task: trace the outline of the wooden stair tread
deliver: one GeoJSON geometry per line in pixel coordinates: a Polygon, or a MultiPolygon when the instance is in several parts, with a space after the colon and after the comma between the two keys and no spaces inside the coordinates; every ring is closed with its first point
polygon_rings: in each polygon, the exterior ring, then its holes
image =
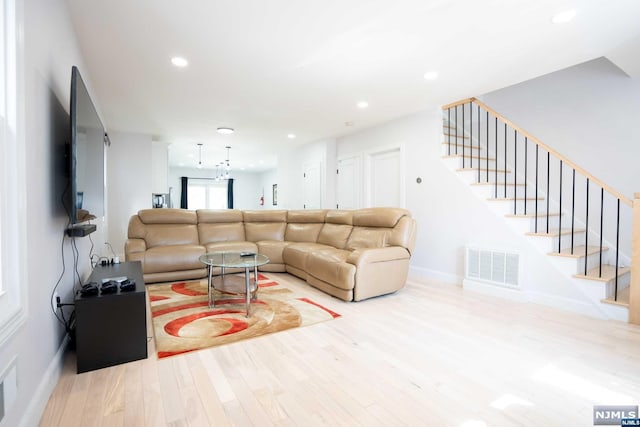
{"type": "MultiPolygon", "coordinates": [[[[517,183],[519,184],[509,183],[499,182],[497,185],[499,187],[509,186],[513,187],[514,185],[520,187],[524,187],[525,184],[517,183]]],[[[478,183],[471,183],[471,185],[476,185],[481,186],[479,185],[486,186],[496,186],[496,185],[496,183],[490,182],[480,182],[478,183]]],[[[477,167],[473,169],[477,170],[477,167]]]]}
{"type": "MultiPolygon", "coordinates": [[[[550,228],[548,233],[539,231],[540,232],[529,232],[525,234],[529,236],[546,237],[557,237],[560,235],[571,235],[571,229],[563,228],[559,230],[556,228],[550,228]]],[[[574,229],[574,233],[584,233],[585,229],[574,229]]]]}
{"type": "MultiPolygon", "coordinates": [[[[490,201],[514,201],[513,197],[504,197],[500,198],[490,198],[486,200],[490,201]]],[[[536,199],[537,198],[530,198],[519,197],[515,198],[516,201],[526,201],[524,200],[531,201],[535,201],[536,199]]],[[[544,200],[544,198],[540,198],[540,197],[536,200],[544,200]]]]}
{"type": "MultiPolygon", "coordinates": [[[[615,266],[611,265],[604,264],[602,267],[602,274],[603,275],[599,276],[599,268],[597,267],[593,269],[587,271],[587,275],[581,274],[577,274],[572,277],[574,277],[583,279],[599,281],[603,282],[607,282],[614,279],[616,275],[615,272],[615,266]]],[[[619,267],[617,275],[619,277],[630,272],[630,267],[619,267]]]]}
{"type": "Polygon", "coordinates": [[[510,173],[512,172],[508,170],[496,169],[489,168],[489,169],[485,168],[469,167],[463,167],[465,168],[460,168],[456,169],[456,171],[461,172],[470,172],[468,171],[477,172],[479,169],[482,173],[487,171],[492,172],[505,173],[510,173]]]}
{"type": "MultiPolygon", "coordinates": [[[[514,218],[524,218],[533,219],[537,218],[535,213],[528,213],[526,214],[506,214],[505,217],[514,218]]],[[[546,212],[538,212],[537,217],[539,218],[537,219],[546,218],[547,214],[546,212]]],[[[549,217],[553,217],[561,215],[562,214],[555,212],[557,213],[549,213],[548,215],[549,217]]]]}
{"type": "Polygon", "coordinates": [[[458,135],[452,134],[444,133],[444,136],[447,137],[458,138],[469,139],[469,137],[467,136],[462,135],[458,135]]]}
{"type": "MultiPolygon", "coordinates": [[[[458,151],[463,150],[463,146],[465,150],[466,149],[471,150],[469,149],[478,150],[484,149],[482,147],[466,145],[459,143],[458,145],[457,143],[458,151]]],[[[446,142],[442,142],[442,145],[448,146],[450,145],[452,149],[456,147],[456,145],[454,142],[450,143],[446,142]]]]}
{"type": "MultiPolygon", "coordinates": [[[[580,258],[584,257],[585,251],[585,246],[583,245],[581,246],[574,246],[573,251],[573,255],[571,252],[571,248],[562,249],[559,253],[557,252],[552,252],[547,255],[574,258],[580,258]]],[[[596,254],[600,252],[600,246],[587,246],[587,255],[591,255],[596,254]]],[[[603,247],[602,250],[603,252],[609,249],[608,247],[603,247]]]]}
{"type": "Polygon", "coordinates": [[[630,292],[630,288],[628,287],[619,291],[616,301],[613,297],[606,298],[601,300],[601,302],[609,304],[622,306],[627,307],[629,306],[630,292]]]}
{"type": "MultiPolygon", "coordinates": [[[[445,155],[441,157],[443,158],[462,158],[463,156],[462,154],[458,153],[459,154],[455,154],[445,155]]],[[[473,158],[475,160],[479,159],[482,160],[486,161],[487,160],[491,161],[495,161],[495,158],[489,158],[480,156],[473,155],[473,158]]],[[[465,158],[471,158],[472,156],[465,156],[465,158]]]]}

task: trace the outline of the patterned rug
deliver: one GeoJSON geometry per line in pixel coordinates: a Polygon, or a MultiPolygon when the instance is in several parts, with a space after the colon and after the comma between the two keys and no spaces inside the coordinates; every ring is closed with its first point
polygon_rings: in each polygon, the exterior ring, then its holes
{"type": "MultiPolygon", "coordinates": [[[[302,297],[264,275],[259,274],[257,299],[251,303],[251,316],[247,319],[244,295],[224,294],[216,290],[215,297],[215,307],[209,308],[207,301],[207,281],[203,280],[146,286],[150,301],[157,354],[161,358],[260,336],[301,326],[306,326],[341,316],[307,298],[302,297]]],[[[231,279],[240,279],[244,284],[244,276],[233,275],[231,279]]]]}

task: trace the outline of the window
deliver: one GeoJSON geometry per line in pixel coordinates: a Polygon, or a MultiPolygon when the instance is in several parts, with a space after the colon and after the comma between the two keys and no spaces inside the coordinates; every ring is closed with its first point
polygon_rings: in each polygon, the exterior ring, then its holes
{"type": "Polygon", "coordinates": [[[19,195],[25,194],[24,161],[24,144],[20,143],[24,127],[19,114],[22,90],[17,77],[23,74],[18,72],[20,50],[17,43],[16,30],[17,17],[15,0],[0,0],[0,345],[13,334],[25,319],[25,296],[24,281],[26,280],[24,238],[25,199],[19,195]]]}
{"type": "Polygon", "coordinates": [[[213,180],[203,179],[195,179],[193,178],[189,180],[188,187],[188,209],[192,210],[201,209],[227,209],[227,182],[218,182],[213,180]]]}

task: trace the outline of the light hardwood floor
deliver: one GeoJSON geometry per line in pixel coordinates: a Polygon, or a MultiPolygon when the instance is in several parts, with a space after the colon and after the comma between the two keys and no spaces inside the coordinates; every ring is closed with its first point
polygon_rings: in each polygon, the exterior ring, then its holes
{"type": "Polygon", "coordinates": [[[273,274],[275,279],[343,315],[340,319],[158,361],[151,340],[148,359],[77,375],[73,352],[66,356],[64,372],[43,414],[41,426],[265,426],[393,426],[397,425],[474,427],[493,426],[592,426],[593,404],[640,404],[640,327],[618,322],[593,319],[533,304],[516,303],[465,291],[453,285],[437,283],[411,283],[395,294],[355,303],[346,303],[330,297],[285,274],[273,274]]]}

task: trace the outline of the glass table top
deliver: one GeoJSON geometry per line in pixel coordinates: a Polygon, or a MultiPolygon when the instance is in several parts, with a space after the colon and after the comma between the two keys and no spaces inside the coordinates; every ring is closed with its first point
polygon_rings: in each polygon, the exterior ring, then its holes
{"type": "Polygon", "coordinates": [[[251,268],[269,263],[269,259],[266,255],[250,252],[224,251],[208,253],[199,257],[199,261],[204,264],[215,267],[236,268],[251,268]]]}

